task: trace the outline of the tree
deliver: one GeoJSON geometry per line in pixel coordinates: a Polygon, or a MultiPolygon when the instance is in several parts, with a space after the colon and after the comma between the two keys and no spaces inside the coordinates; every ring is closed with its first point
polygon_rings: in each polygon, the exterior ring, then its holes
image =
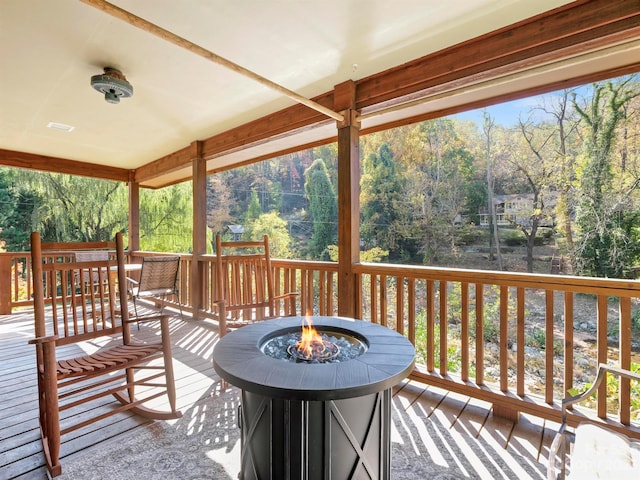
{"type": "Polygon", "coordinates": [[[405,199],[403,180],[402,176],[397,173],[394,155],[387,143],[383,143],[376,152],[370,153],[365,161],[361,181],[362,215],[361,231],[363,240],[368,243],[390,251],[390,258],[402,258],[402,248],[403,232],[408,224],[408,211],[404,205],[405,199]]]}
{"type": "Polygon", "coordinates": [[[18,174],[22,183],[37,196],[46,200],[34,213],[33,225],[41,232],[44,239],[59,241],[104,241],[113,239],[116,232],[126,230],[128,213],[127,191],[123,183],[70,175],[24,171],[18,174]]]}
{"type": "Polygon", "coordinates": [[[406,166],[407,172],[405,183],[407,190],[406,201],[411,207],[411,222],[415,236],[421,238],[421,251],[423,255],[423,263],[428,264],[443,252],[450,254],[457,254],[457,236],[463,212],[467,209],[466,200],[471,200],[471,193],[468,187],[474,176],[473,157],[462,141],[456,128],[457,123],[450,119],[438,119],[420,123],[418,127],[418,137],[421,147],[421,156],[406,166]]]}
{"type": "Polygon", "coordinates": [[[524,234],[526,241],[527,272],[533,272],[533,256],[536,236],[538,229],[542,223],[549,215],[545,208],[545,196],[551,188],[551,180],[554,169],[555,159],[552,148],[552,139],[555,133],[553,129],[547,128],[543,125],[533,125],[531,121],[520,120],[518,126],[519,130],[526,145],[524,148],[517,148],[515,142],[512,149],[512,155],[508,156],[507,160],[515,171],[523,177],[528,191],[533,196],[531,210],[520,215],[513,222],[514,226],[524,234]]]}
{"type": "Polygon", "coordinates": [[[179,184],[152,191],[146,189],[141,192],[140,199],[140,249],[145,250],[164,252],[192,252],[193,216],[192,192],[190,181],[179,184]]]}
{"type": "Polygon", "coordinates": [[[28,251],[30,247],[30,232],[35,229],[33,222],[34,214],[41,204],[41,199],[32,191],[19,187],[19,183],[14,181],[12,172],[7,169],[0,169],[0,243],[9,251],[28,251]]]}
{"type": "Polygon", "coordinates": [[[231,193],[222,176],[220,175],[212,175],[208,177],[207,188],[207,206],[206,210],[207,218],[207,226],[211,229],[213,234],[222,234],[225,226],[232,222],[231,209],[232,200],[231,193]]]}
{"type": "Polygon", "coordinates": [[[269,213],[262,214],[250,224],[250,229],[253,239],[261,239],[265,234],[269,236],[270,252],[272,257],[285,259],[293,257],[291,249],[291,238],[289,234],[286,221],[280,217],[276,210],[269,213]]]}
{"type": "Polygon", "coordinates": [[[556,130],[557,147],[555,163],[561,167],[555,171],[555,184],[558,194],[556,205],[556,211],[557,219],[560,229],[566,240],[568,253],[572,265],[575,266],[575,250],[573,237],[572,222],[574,215],[574,200],[575,162],[577,155],[573,146],[576,142],[572,141],[579,124],[579,118],[576,118],[575,112],[569,108],[570,90],[565,89],[558,95],[552,97],[549,105],[543,96],[543,105],[539,108],[554,119],[556,130]]]}
{"type": "Polygon", "coordinates": [[[494,138],[493,134],[495,126],[495,122],[485,110],[483,117],[483,131],[485,142],[486,178],[487,182],[488,202],[488,208],[490,219],[490,225],[492,228],[492,234],[493,242],[496,247],[496,252],[499,270],[504,270],[500,246],[497,218],[497,214],[495,206],[494,197],[495,179],[493,174],[494,158],[492,147],[493,147],[494,138]]]}
{"type": "Polygon", "coordinates": [[[585,125],[584,154],[579,177],[579,197],[576,215],[576,221],[580,234],[579,242],[576,248],[577,256],[576,260],[578,272],[582,274],[603,277],[622,277],[626,267],[638,254],[637,234],[633,228],[634,220],[639,216],[636,208],[631,202],[631,193],[637,188],[640,178],[636,178],[614,187],[613,155],[617,128],[626,121],[626,105],[640,94],[633,75],[620,80],[594,84],[592,98],[581,104],[574,92],[572,103],[585,125]]]}
{"type": "Polygon", "coordinates": [[[317,158],[305,172],[305,192],[309,202],[309,210],[313,224],[313,234],[310,241],[309,250],[312,258],[324,260],[328,259],[327,246],[336,242],[337,234],[337,202],[335,190],[329,178],[326,166],[323,160],[317,158]]]}

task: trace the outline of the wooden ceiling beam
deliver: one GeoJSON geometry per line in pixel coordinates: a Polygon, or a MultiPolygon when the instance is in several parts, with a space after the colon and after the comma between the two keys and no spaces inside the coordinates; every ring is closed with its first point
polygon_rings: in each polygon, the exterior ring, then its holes
{"type": "Polygon", "coordinates": [[[589,42],[589,48],[610,45],[613,37],[617,42],[625,38],[637,38],[640,22],[640,9],[637,2],[622,0],[591,0],[572,3],[512,25],[425,56],[421,58],[357,81],[357,108],[362,109],[380,104],[395,98],[406,96],[435,86],[502,68],[511,66],[522,68],[522,62],[537,63],[584,52],[589,42]]]}
{"type": "MultiPolygon", "coordinates": [[[[211,137],[203,141],[203,154],[205,158],[210,158],[224,152],[249,145],[253,145],[274,137],[282,138],[283,136],[292,135],[301,129],[332,121],[327,119],[324,115],[319,114],[301,105],[294,105],[287,108],[245,124],[233,129],[211,137]]],[[[333,105],[333,92],[329,92],[313,99],[318,103],[322,104],[333,105]]]]}
{"type": "Polygon", "coordinates": [[[83,176],[100,179],[127,182],[130,180],[131,170],[84,162],[66,159],[10,150],[0,149],[0,165],[26,169],[83,176]]]}
{"type": "Polygon", "coordinates": [[[184,168],[191,168],[192,156],[192,150],[190,145],[168,155],[162,157],[136,169],[135,174],[135,181],[141,184],[148,180],[180,170],[184,168]]]}
{"type": "MultiPolygon", "coordinates": [[[[202,154],[204,159],[211,159],[223,153],[228,153],[240,149],[261,144],[275,138],[281,138],[299,133],[300,129],[309,128],[328,121],[326,116],[312,110],[300,104],[296,104],[283,110],[213,136],[202,141],[202,154]]],[[[136,182],[143,183],[156,177],[189,167],[191,163],[191,147],[185,147],[137,169],[135,173],[136,182]]],[[[333,91],[312,99],[317,103],[327,105],[333,105],[333,91]]],[[[247,163],[253,163],[257,160],[252,160],[247,163]]]]}

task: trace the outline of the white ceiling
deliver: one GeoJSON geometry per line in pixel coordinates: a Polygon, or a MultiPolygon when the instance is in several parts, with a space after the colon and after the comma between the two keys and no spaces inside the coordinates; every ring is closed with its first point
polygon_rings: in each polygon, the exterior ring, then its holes
{"type": "MultiPolygon", "coordinates": [[[[249,79],[76,0],[3,0],[0,4],[0,149],[21,151],[129,169],[134,169],[191,144],[294,104],[292,100],[249,79]],[[102,73],[103,66],[120,68],[134,88],[134,95],[116,105],[106,103],[101,95],[90,87],[90,76],[102,73]],[[70,133],[46,127],[50,121],[74,126],[70,133]]],[[[291,90],[310,98],[332,90],[334,86],[350,79],[357,80],[569,2],[563,0],[273,0],[116,0],[112,3],[291,90]]],[[[249,151],[211,160],[210,168],[246,158],[261,152],[249,151]]],[[[327,138],[335,134],[335,124],[332,120],[312,134],[308,138],[327,138]]],[[[419,107],[438,109],[447,98],[437,98],[435,105],[419,107]]],[[[485,87],[504,90],[504,84],[485,87]]],[[[471,99],[477,92],[465,92],[471,99]]]]}

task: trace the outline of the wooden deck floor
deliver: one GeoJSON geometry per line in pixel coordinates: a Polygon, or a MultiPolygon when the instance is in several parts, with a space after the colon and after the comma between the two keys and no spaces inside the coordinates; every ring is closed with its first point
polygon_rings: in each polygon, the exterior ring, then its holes
{"type": "MultiPolygon", "coordinates": [[[[392,441],[430,457],[432,461],[446,467],[447,461],[462,464],[469,478],[545,479],[548,450],[557,426],[535,417],[524,416],[516,423],[495,417],[489,404],[412,381],[405,381],[394,389],[394,419],[392,441]]],[[[27,342],[33,336],[32,315],[30,311],[8,316],[0,316],[0,453],[0,479],[42,479],[46,477],[37,423],[37,409],[33,349],[27,342]]],[[[207,322],[183,321],[177,317],[172,320],[172,333],[179,406],[184,412],[204,396],[216,395],[220,388],[220,380],[212,368],[211,357],[213,347],[218,338],[215,326],[207,322]]],[[[132,414],[124,413],[89,426],[63,437],[62,452],[63,479],[73,478],[64,474],[65,462],[108,447],[115,440],[122,439],[148,427],[148,421],[132,414]]],[[[239,447],[220,449],[220,458],[214,459],[232,473],[237,473],[239,461],[239,447]]],[[[140,336],[157,335],[157,328],[150,323],[139,331],[140,336]]],[[[94,408],[107,409],[114,403],[106,398],[103,403],[94,408]]]]}

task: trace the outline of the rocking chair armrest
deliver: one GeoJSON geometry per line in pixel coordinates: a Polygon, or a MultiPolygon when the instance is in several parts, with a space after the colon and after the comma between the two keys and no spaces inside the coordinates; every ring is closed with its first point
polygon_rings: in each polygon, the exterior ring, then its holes
{"type": "Polygon", "coordinates": [[[59,337],[58,335],[52,335],[50,336],[38,337],[30,340],[29,339],[28,344],[41,344],[58,341],[59,337]]]}
{"type": "Polygon", "coordinates": [[[126,277],[127,282],[134,285],[135,286],[139,285],[139,282],[136,280],[129,277],[126,277]]]}
{"type": "Polygon", "coordinates": [[[567,410],[569,406],[578,403],[591,396],[595,392],[596,392],[604,379],[607,372],[611,373],[620,377],[635,380],[640,382],[640,374],[601,363],[598,367],[597,375],[595,380],[588,389],[574,396],[567,397],[562,400],[562,424],[566,423],[567,419],[567,410]]]}

